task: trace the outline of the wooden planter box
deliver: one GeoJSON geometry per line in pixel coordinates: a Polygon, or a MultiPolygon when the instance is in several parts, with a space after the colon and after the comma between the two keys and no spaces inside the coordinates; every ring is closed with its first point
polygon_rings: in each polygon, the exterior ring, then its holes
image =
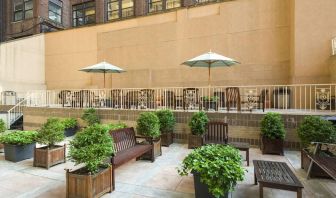
{"type": "MultiPolygon", "coordinates": [[[[161,138],[155,139],[155,140],[151,138],[146,138],[146,140],[149,144],[153,144],[154,150],[154,158],[155,158],[162,155],[161,142],[161,138]]],[[[148,152],[146,153],[142,156],[139,158],[138,159],[152,160],[151,159],[151,152],[148,152]]]]}
{"type": "Polygon", "coordinates": [[[5,160],[7,160],[15,162],[22,161],[22,160],[29,159],[33,157],[34,148],[36,144],[37,143],[33,143],[31,144],[21,145],[17,145],[5,144],[4,147],[5,156],[5,160]]]}
{"type": "Polygon", "coordinates": [[[264,137],[262,137],[262,144],[261,146],[262,154],[278,154],[283,156],[284,154],[283,148],[284,146],[284,140],[278,139],[271,139],[264,137]]]}
{"type": "MultiPolygon", "coordinates": [[[[332,178],[327,174],[325,172],[325,171],[315,164],[313,164],[310,177],[332,178]]],[[[308,150],[304,149],[302,149],[301,152],[301,168],[305,170],[307,172],[311,161],[309,157],[308,156],[308,150]]]]}
{"type": "Polygon", "coordinates": [[[82,175],[80,171],[84,169],[80,169],[73,171],[66,170],[66,197],[69,198],[97,198],[102,196],[107,193],[111,193],[113,191],[112,180],[112,168],[111,166],[93,175],[83,174],[82,175]]]}
{"type": "MultiPolygon", "coordinates": [[[[209,191],[208,185],[205,184],[201,182],[200,174],[196,173],[193,173],[194,180],[195,198],[215,198],[209,191]]],[[[229,193],[224,194],[226,195],[219,197],[222,198],[227,198],[229,197],[229,193]]]]}
{"type": "Polygon", "coordinates": [[[188,138],[188,149],[192,149],[196,148],[201,147],[203,143],[203,139],[202,136],[196,135],[194,135],[190,134],[188,138]]]}
{"type": "Polygon", "coordinates": [[[3,149],[4,147],[4,145],[2,144],[0,144],[0,149],[3,149]]]}
{"type": "Polygon", "coordinates": [[[33,166],[36,167],[43,167],[49,169],[49,167],[62,163],[65,163],[66,161],[66,146],[64,143],[64,146],[55,146],[55,148],[49,149],[46,145],[45,147],[37,148],[35,146],[34,155],[34,159],[33,166]]]}
{"type": "Polygon", "coordinates": [[[78,127],[72,127],[74,128],[69,128],[64,130],[64,134],[66,137],[70,137],[76,134],[76,132],[78,129],[78,127]]]}
{"type": "Polygon", "coordinates": [[[161,142],[162,146],[170,147],[168,146],[171,145],[173,142],[173,133],[171,132],[167,133],[162,133],[161,136],[161,142]]]}

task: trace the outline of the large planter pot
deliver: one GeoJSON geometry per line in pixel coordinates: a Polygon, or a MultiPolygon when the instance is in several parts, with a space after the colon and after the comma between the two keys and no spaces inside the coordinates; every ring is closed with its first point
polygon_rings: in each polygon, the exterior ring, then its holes
{"type": "Polygon", "coordinates": [[[33,165],[35,166],[42,167],[49,169],[49,167],[62,163],[65,163],[66,161],[66,156],[65,158],[66,152],[66,147],[65,145],[63,146],[55,146],[54,148],[50,148],[46,146],[44,147],[39,148],[35,148],[34,153],[34,161],[33,165]]]}
{"type": "Polygon", "coordinates": [[[89,175],[84,173],[80,173],[84,170],[80,169],[73,171],[66,170],[66,198],[95,198],[100,197],[107,193],[113,192],[112,179],[112,166],[101,170],[97,173],[93,175],[89,175]]]}
{"type": "MultiPolygon", "coordinates": [[[[210,193],[207,185],[201,182],[200,174],[196,173],[193,173],[194,180],[195,196],[197,198],[216,198],[211,194],[210,193]]],[[[226,195],[219,197],[222,198],[228,198],[229,193],[224,194],[226,195]]]]}
{"type": "Polygon", "coordinates": [[[67,138],[68,137],[75,135],[75,134],[78,129],[78,127],[72,127],[74,128],[69,128],[64,130],[64,134],[67,138]]]}
{"type": "MultiPolygon", "coordinates": [[[[307,149],[302,149],[301,152],[301,168],[305,170],[306,171],[308,171],[309,166],[311,161],[309,157],[308,158],[308,153],[309,153],[307,149]]],[[[326,172],[314,163],[312,167],[311,173],[310,176],[313,177],[330,178],[331,178],[328,174],[324,173],[326,172]]]]}
{"type": "Polygon", "coordinates": [[[27,159],[29,159],[33,157],[33,154],[36,143],[30,143],[32,144],[21,145],[17,145],[5,144],[4,147],[5,156],[5,160],[7,160],[15,162],[21,161],[27,159]]]}
{"type": "Polygon", "coordinates": [[[284,155],[283,146],[284,148],[284,140],[280,139],[271,139],[266,137],[262,137],[262,143],[261,147],[262,151],[262,154],[275,154],[284,155]]]}
{"type": "Polygon", "coordinates": [[[167,146],[168,148],[170,144],[171,145],[173,142],[173,133],[171,132],[167,133],[162,133],[161,136],[161,142],[162,146],[167,146]]]}
{"type": "Polygon", "coordinates": [[[190,134],[188,138],[188,149],[192,149],[197,148],[202,146],[203,142],[203,141],[202,137],[198,135],[194,135],[190,134]]]}

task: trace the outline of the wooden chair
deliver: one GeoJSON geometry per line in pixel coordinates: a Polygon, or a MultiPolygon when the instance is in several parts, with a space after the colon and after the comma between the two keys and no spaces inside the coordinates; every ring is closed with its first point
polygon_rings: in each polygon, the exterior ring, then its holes
{"type": "Polygon", "coordinates": [[[139,100],[138,102],[139,91],[135,90],[131,90],[133,91],[128,91],[126,94],[124,101],[125,101],[124,103],[124,107],[127,109],[131,109],[133,107],[138,108],[138,104],[139,100]]]}
{"type": "Polygon", "coordinates": [[[215,91],[214,94],[215,97],[218,97],[218,108],[224,108],[225,106],[225,102],[226,104],[225,99],[226,99],[225,95],[225,91],[215,91]]]}
{"type": "Polygon", "coordinates": [[[230,111],[231,107],[236,107],[237,109],[237,111],[241,111],[241,106],[240,95],[239,88],[237,87],[230,87],[226,88],[226,101],[227,111],[230,111]]]}
{"type": "Polygon", "coordinates": [[[184,89],[183,90],[183,110],[190,109],[196,109],[196,106],[199,106],[199,89],[197,88],[186,88],[184,89]]]}
{"type": "Polygon", "coordinates": [[[163,96],[161,100],[161,104],[166,108],[173,109],[175,110],[177,105],[176,104],[176,96],[174,92],[169,90],[165,90],[163,93],[163,96]]]}
{"type": "Polygon", "coordinates": [[[218,121],[216,122],[210,122],[208,123],[208,127],[206,132],[203,136],[203,144],[212,144],[210,143],[219,144],[227,144],[228,142],[228,124],[224,122],[218,121]]]}

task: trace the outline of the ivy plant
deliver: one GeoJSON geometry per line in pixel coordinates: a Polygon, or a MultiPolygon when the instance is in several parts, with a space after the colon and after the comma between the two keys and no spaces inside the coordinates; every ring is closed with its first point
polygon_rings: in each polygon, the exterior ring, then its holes
{"type": "Polygon", "coordinates": [[[173,132],[176,122],[174,115],[172,111],[167,109],[168,110],[162,110],[156,111],[156,114],[159,119],[160,125],[160,129],[161,133],[168,133],[173,132]]]}
{"type": "Polygon", "coordinates": [[[151,112],[144,112],[140,114],[138,119],[137,120],[137,124],[136,129],[137,127],[137,132],[141,135],[149,137],[156,138],[160,137],[161,133],[160,132],[160,123],[159,119],[155,113],[151,112]]]}
{"type": "Polygon", "coordinates": [[[46,123],[43,124],[40,130],[38,130],[37,141],[38,143],[47,145],[50,148],[54,146],[58,143],[63,141],[65,139],[64,132],[64,126],[61,120],[57,118],[48,118],[46,123]]]}
{"type": "Polygon", "coordinates": [[[90,126],[90,125],[99,124],[100,122],[100,120],[97,114],[96,109],[92,108],[88,108],[90,109],[85,109],[81,118],[90,126]]]}
{"type": "Polygon", "coordinates": [[[17,145],[23,145],[30,144],[36,141],[37,136],[37,132],[35,131],[12,131],[14,132],[7,133],[3,135],[0,136],[0,143],[6,144],[17,145]]]}
{"type": "Polygon", "coordinates": [[[107,158],[111,157],[114,152],[113,149],[113,141],[110,135],[107,130],[103,126],[98,124],[94,124],[84,129],[80,132],[76,134],[74,138],[70,143],[69,156],[71,160],[75,162],[76,165],[80,164],[84,164],[86,169],[87,169],[88,173],[93,174],[99,171],[99,167],[105,167],[109,165],[106,161],[107,158]]]}
{"type": "Polygon", "coordinates": [[[78,124],[76,119],[74,118],[67,118],[63,120],[62,123],[63,124],[65,129],[76,128],[78,124]]]}
{"type": "Polygon", "coordinates": [[[192,151],[183,161],[181,167],[178,168],[178,173],[182,176],[188,175],[190,173],[194,173],[200,175],[201,182],[207,185],[211,194],[216,197],[224,196],[228,192],[233,191],[238,181],[243,181],[245,172],[244,168],[242,166],[242,159],[239,150],[230,146],[226,145],[217,145],[213,144],[203,146],[192,151]]]}
{"type": "Polygon", "coordinates": [[[261,134],[264,138],[265,137],[272,139],[282,139],[282,141],[285,137],[285,130],[283,121],[281,115],[278,113],[269,112],[262,118],[261,123],[261,134]]]}
{"type": "Polygon", "coordinates": [[[205,133],[206,129],[206,127],[209,121],[208,117],[206,113],[202,111],[200,111],[193,114],[189,123],[189,127],[191,128],[191,133],[194,135],[201,135],[205,133]]]}
{"type": "Polygon", "coordinates": [[[1,119],[0,120],[0,133],[2,133],[6,131],[6,126],[5,122],[1,119]]]}

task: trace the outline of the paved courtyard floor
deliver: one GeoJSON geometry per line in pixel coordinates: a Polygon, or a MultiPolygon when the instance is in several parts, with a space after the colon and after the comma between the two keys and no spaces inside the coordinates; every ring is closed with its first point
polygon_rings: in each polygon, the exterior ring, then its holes
{"type": "MultiPolygon", "coordinates": [[[[173,144],[168,148],[163,146],[163,155],[157,158],[154,163],[147,161],[132,161],[120,167],[116,170],[116,190],[110,194],[106,194],[103,198],[138,198],[142,197],[169,198],[185,198],[194,197],[193,179],[191,176],[185,177],[181,177],[177,174],[176,167],[180,164],[182,160],[191,150],[187,150],[187,145],[181,144],[173,144]]],[[[36,168],[32,166],[33,160],[31,159],[16,163],[9,162],[4,160],[4,154],[0,153],[0,198],[21,197],[60,198],[65,197],[65,168],[74,168],[73,163],[69,162],[59,165],[53,167],[48,170],[40,168],[36,168]]],[[[247,171],[244,181],[238,184],[234,193],[232,193],[232,197],[250,198],[259,197],[259,188],[254,183],[252,159],[282,161],[287,162],[304,185],[303,196],[311,198],[317,197],[326,198],[336,197],[336,181],[325,179],[315,179],[305,180],[305,171],[300,169],[300,152],[296,151],[286,151],[285,156],[267,155],[262,155],[259,149],[253,147],[250,152],[250,167],[245,167],[247,171]]],[[[296,193],[293,192],[264,188],[264,197],[273,198],[287,198],[296,197],[296,193]]],[[[244,157],[246,153],[242,153],[244,157]]]]}

